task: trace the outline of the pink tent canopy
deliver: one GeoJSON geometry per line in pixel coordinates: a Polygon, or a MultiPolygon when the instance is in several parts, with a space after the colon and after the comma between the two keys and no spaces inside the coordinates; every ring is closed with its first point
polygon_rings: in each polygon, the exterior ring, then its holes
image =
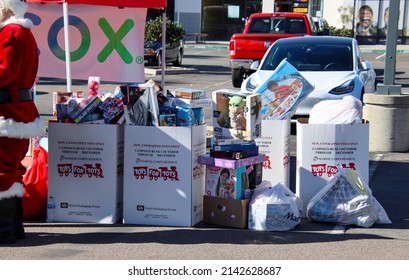
{"type": "Polygon", "coordinates": [[[50,2],[63,3],[65,2],[69,4],[87,4],[91,5],[112,6],[124,7],[145,8],[156,8],[158,9],[166,7],[166,0],[26,0],[26,2],[38,2],[36,3],[45,2],[43,3],[50,2]]]}
{"type": "MultiPolygon", "coordinates": [[[[63,9],[64,11],[65,25],[69,24],[68,23],[67,15],[68,11],[67,4],[85,4],[89,5],[110,6],[118,7],[137,8],[149,8],[162,9],[166,8],[167,0],[24,0],[28,3],[62,3],[64,7],[63,9]]],[[[71,91],[71,76],[70,63],[69,46],[69,42],[68,29],[65,30],[66,42],[66,51],[67,91],[71,91]]],[[[164,76],[165,70],[165,48],[163,48],[162,63],[162,80],[161,84],[164,89],[165,78],[164,76]]],[[[162,33],[166,35],[166,15],[165,10],[162,14],[162,33]]],[[[165,36],[162,36],[162,45],[166,45],[165,42],[165,36]]]]}

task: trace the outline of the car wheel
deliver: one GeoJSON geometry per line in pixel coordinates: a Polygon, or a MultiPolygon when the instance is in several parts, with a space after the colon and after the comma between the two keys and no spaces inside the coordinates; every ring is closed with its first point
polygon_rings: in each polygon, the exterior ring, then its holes
{"type": "Polygon", "coordinates": [[[243,80],[243,75],[240,69],[234,69],[236,70],[232,70],[232,83],[234,87],[239,88],[240,88],[242,83],[244,79],[243,80]]]}
{"type": "Polygon", "coordinates": [[[182,52],[183,51],[179,50],[177,56],[177,57],[173,64],[175,66],[181,66],[182,64],[182,52]]]}

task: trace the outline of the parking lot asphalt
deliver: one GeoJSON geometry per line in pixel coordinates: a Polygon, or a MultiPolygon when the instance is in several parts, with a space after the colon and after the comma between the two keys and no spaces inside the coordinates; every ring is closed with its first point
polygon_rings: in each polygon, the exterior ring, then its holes
{"type": "MultiPolygon", "coordinates": [[[[276,259],[299,260],[409,260],[409,152],[370,153],[370,176],[369,184],[374,196],[384,208],[393,224],[383,225],[376,224],[370,228],[350,227],[339,227],[329,224],[314,223],[304,218],[296,229],[285,232],[263,232],[244,229],[237,229],[208,225],[201,222],[193,227],[168,227],[115,224],[63,223],[46,223],[42,221],[25,221],[26,238],[15,244],[0,246],[0,260],[7,260],[161,260],[201,260],[230,259],[261,260],[276,259]]],[[[225,47],[226,42],[214,44],[208,42],[207,47],[225,47]]],[[[368,51],[381,51],[385,46],[371,46],[368,51]]],[[[206,47],[201,44],[194,46],[190,44],[186,47],[206,47]]],[[[409,48],[401,46],[400,50],[405,51],[409,48]]]]}

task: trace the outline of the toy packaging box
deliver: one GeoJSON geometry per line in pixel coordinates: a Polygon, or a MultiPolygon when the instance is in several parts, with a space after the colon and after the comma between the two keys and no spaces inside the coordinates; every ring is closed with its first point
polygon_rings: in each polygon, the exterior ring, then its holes
{"type": "Polygon", "coordinates": [[[205,98],[206,94],[205,90],[196,89],[186,88],[178,88],[170,90],[171,94],[172,94],[176,97],[181,98],[192,99],[198,99],[205,98]]]}
{"type": "Polygon", "coordinates": [[[233,199],[241,199],[244,195],[245,190],[249,188],[248,176],[246,172],[246,168],[245,166],[235,169],[230,169],[221,167],[213,166],[206,166],[205,194],[210,196],[214,196],[233,199]]]}
{"type": "Polygon", "coordinates": [[[254,92],[261,95],[262,103],[262,107],[261,111],[262,119],[269,119],[280,120],[288,118],[291,118],[299,104],[313,91],[314,85],[310,84],[298,71],[297,69],[284,59],[277,67],[271,76],[262,84],[256,88],[254,92]]]}
{"type": "Polygon", "coordinates": [[[261,96],[258,94],[245,94],[238,91],[226,89],[223,89],[212,92],[213,108],[213,137],[220,139],[234,139],[253,140],[261,135],[261,96]]]}
{"type": "Polygon", "coordinates": [[[204,154],[198,156],[197,160],[199,164],[214,166],[227,168],[234,169],[240,168],[240,167],[252,165],[264,162],[266,158],[265,154],[259,154],[256,156],[239,159],[231,159],[219,158],[210,156],[210,154],[204,154]]]}
{"type": "Polygon", "coordinates": [[[122,219],[123,187],[123,158],[124,152],[123,125],[103,124],[91,124],[59,123],[50,121],[48,127],[48,148],[49,152],[48,171],[48,196],[53,196],[56,203],[55,214],[55,222],[84,222],[110,224],[115,223],[122,219]]]}
{"type": "Polygon", "coordinates": [[[302,199],[304,207],[302,215],[306,216],[306,208],[309,202],[327,183],[339,171],[338,165],[356,170],[361,174],[363,180],[368,184],[369,176],[369,123],[353,124],[309,124],[307,118],[299,118],[297,122],[297,160],[296,183],[296,194],[302,199]]]}
{"type": "Polygon", "coordinates": [[[73,98],[68,101],[67,114],[67,116],[71,119],[76,123],[79,123],[90,120],[90,116],[98,107],[102,101],[99,97],[95,96],[90,96],[87,98],[83,98],[75,99],[73,98]]]}
{"type": "Polygon", "coordinates": [[[180,106],[178,107],[196,108],[200,108],[207,107],[211,108],[212,106],[212,99],[210,98],[190,99],[186,98],[169,97],[165,104],[172,107],[180,106]]]}
{"type": "Polygon", "coordinates": [[[67,92],[55,91],[57,92],[53,92],[53,103],[52,108],[53,112],[53,116],[57,116],[57,104],[67,104],[68,100],[71,98],[83,98],[83,93],[82,91],[72,92],[67,92]]]}
{"type": "Polygon", "coordinates": [[[203,220],[202,204],[204,191],[205,173],[205,167],[197,163],[197,156],[206,153],[206,125],[186,127],[152,126],[139,126],[125,125],[124,185],[124,216],[123,223],[128,224],[160,225],[167,226],[192,226],[203,220]]]}

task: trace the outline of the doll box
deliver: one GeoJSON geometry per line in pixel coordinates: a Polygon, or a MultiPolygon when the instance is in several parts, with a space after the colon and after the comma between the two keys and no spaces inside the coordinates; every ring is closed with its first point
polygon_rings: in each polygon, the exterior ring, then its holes
{"type": "Polygon", "coordinates": [[[206,166],[205,194],[211,196],[224,197],[222,198],[240,199],[245,196],[245,192],[249,186],[248,177],[246,171],[247,168],[245,166],[234,169],[230,169],[221,167],[213,166],[206,166]]]}
{"type": "Polygon", "coordinates": [[[213,136],[218,139],[234,139],[253,140],[261,135],[261,96],[258,94],[245,94],[237,91],[226,89],[223,89],[212,92],[213,108],[213,136]]]}

